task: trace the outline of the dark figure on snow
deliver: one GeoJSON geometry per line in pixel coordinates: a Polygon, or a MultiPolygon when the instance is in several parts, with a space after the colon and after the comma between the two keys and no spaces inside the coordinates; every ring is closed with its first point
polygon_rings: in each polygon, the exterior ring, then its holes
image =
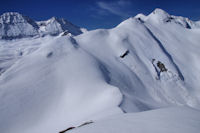
{"type": "Polygon", "coordinates": [[[157,65],[160,70],[160,72],[163,72],[168,70],[166,69],[164,64],[159,61],[158,60],[157,65]]]}

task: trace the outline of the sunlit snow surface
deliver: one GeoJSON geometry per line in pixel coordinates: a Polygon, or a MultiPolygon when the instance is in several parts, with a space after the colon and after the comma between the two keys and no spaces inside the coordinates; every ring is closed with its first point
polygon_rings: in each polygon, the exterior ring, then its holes
{"type": "MultiPolygon", "coordinates": [[[[104,119],[112,115],[116,115],[116,122],[109,126],[117,126],[124,121],[127,121],[122,126],[124,133],[128,131],[130,125],[137,123],[130,130],[131,132],[135,130],[142,133],[146,130],[155,133],[161,130],[165,133],[171,131],[183,131],[188,132],[191,127],[191,133],[199,130],[199,126],[196,126],[200,121],[198,108],[200,110],[200,66],[199,68],[200,48],[200,30],[197,24],[186,19],[180,18],[171,18],[168,23],[169,15],[158,9],[148,16],[138,15],[134,18],[130,18],[112,29],[106,30],[102,29],[86,32],[76,37],[64,36],[46,36],[42,38],[30,38],[6,41],[0,39],[0,132],[5,133],[55,133],[63,130],[71,126],[77,125],[90,120],[99,121],[99,119],[104,119]],[[148,128],[140,129],[144,124],[138,120],[143,119],[150,117],[148,121],[156,119],[154,123],[150,124],[148,128]],[[161,72],[157,65],[158,60],[165,65],[167,71],[161,72]],[[170,128],[172,126],[183,126],[187,124],[186,130],[170,128]],[[149,129],[155,126],[160,123],[162,128],[157,131],[149,129]],[[165,108],[159,111],[146,112],[142,113],[132,113],[155,109],[165,108]],[[164,117],[160,118],[162,114],[169,111],[166,117],[167,121],[163,121],[164,117]],[[183,122],[182,124],[175,125],[170,122],[176,119],[175,123],[183,122]],[[128,115],[122,115],[124,112],[131,113],[128,119],[128,115]],[[174,109],[168,109],[168,107],[177,107],[174,109]],[[189,123],[183,123],[187,118],[189,123]],[[186,108],[188,106],[197,110],[186,108]],[[132,121],[132,117],[137,119],[132,121]],[[167,123],[167,127],[162,127],[167,123]],[[187,106],[182,109],[181,106],[187,106]]],[[[94,130],[95,125],[89,132],[89,127],[83,130],[89,133],[94,130]]],[[[104,128],[108,133],[111,129],[115,133],[116,129],[104,128]]]]}
{"type": "Polygon", "coordinates": [[[96,122],[89,125],[73,129],[67,132],[72,133],[198,133],[199,131],[200,119],[200,115],[199,111],[188,108],[178,107],[180,108],[172,108],[160,109],[142,112],[140,113],[131,113],[110,117],[109,117],[103,120],[97,121],[96,122]]]}

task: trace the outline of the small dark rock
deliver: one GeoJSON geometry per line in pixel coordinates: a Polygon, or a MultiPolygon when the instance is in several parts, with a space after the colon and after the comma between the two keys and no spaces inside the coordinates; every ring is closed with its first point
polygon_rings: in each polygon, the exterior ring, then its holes
{"type": "Polygon", "coordinates": [[[175,19],[173,17],[169,17],[164,21],[167,22],[171,22],[171,20],[175,19]]]}
{"type": "Polygon", "coordinates": [[[23,52],[20,52],[19,55],[22,56],[23,54],[23,52]]]}
{"type": "Polygon", "coordinates": [[[46,57],[48,58],[52,57],[53,53],[54,52],[49,52],[51,53],[48,53],[46,57]]]}
{"type": "Polygon", "coordinates": [[[127,50],[124,54],[119,57],[123,58],[127,55],[129,54],[129,50],[127,50]]]}
{"type": "Polygon", "coordinates": [[[89,122],[86,122],[77,127],[70,127],[65,130],[58,132],[61,133],[65,133],[67,131],[71,130],[75,128],[81,127],[95,122],[91,121],[87,121],[89,122]]]}
{"type": "Polygon", "coordinates": [[[162,62],[158,61],[157,64],[157,66],[160,70],[160,72],[168,71],[167,70],[165,66],[162,62]]]}
{"type": "Polygon", "coordinates": [[[61,133],[65,133],[67,131],[74,129],[76,127],[70,127],[65,130],[58,132],[61,133]]]}
{"type": "Polygon", "coordinates": [[[154,63],[155,59],[152,59],[152,63],[154,63]]]}
{"type": "Polygon", "coordinates": [[[186,27],[187,29],[191,29],[191,27],[186,21],[186,27]]]}
{"type": "Polygon", "coordinates": [[[88,121],[90,122],[86,122],[82,124],[79,126],[77,127],[81,127],[95,122],[91,121],[88,121]]]}
{"type": "Polygon", "coordinates": [[[138,20],[140,23],[144,23],[144,21],[140,18],[138,18],[138,20]]]}
{"type": "Polygon", "coordinates": [[[4,68],[0,68],[0,77],[6,70],[4,68]]]}
{"type": "Polygon", "coordinates": [[[65,36],[69,34],[69,33],[70,32],[66,31],[61,35],[64,36],[65,36]]]}

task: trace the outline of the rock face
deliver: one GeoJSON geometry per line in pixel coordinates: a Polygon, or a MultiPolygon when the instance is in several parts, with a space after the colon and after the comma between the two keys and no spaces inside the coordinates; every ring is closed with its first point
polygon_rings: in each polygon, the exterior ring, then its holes
{"type": "Polygon", "coordinates": [[[52,18],[46,21],[41,21],[36,23],[38,24],[40,28],[40,32],[44,35],[48,35],[46,34],[53,35],[57,35],[63,32],[66,33],[74,35],[78,35],[82,33],[82,32],[79,27],[74,25],[66,20],[62,18],[61,19],[54,17],[52,17],[52,18]]]}
{"type": "Polygon", "coordinates": [[[79,27],[74,25],[66,20],[62,19],[59,19],[54,17],[46,21],[43,21],[37,22],[33,20],[26,16],[20,14],[16,12],[7,12],[9,13],[5,13],[0,16],[0,39],[12,39],[37,36],[53,35],[57,35],[63,32],[67,32],[71,34],[72,35],[78,35],[82,33],[82,32],[79,27]]]}
{"type": "Polygon", "coordinates": [[[22,15],[18,13],[12,12],[8,12],[10,13],[4,13],[4,14],[0,16],[0,38],[3,39],[9,39],[16,38],[29,37],[33,36],[38,35],[38,31],[39,27],[38,26],[33,20],[28,17],[22,15]]]}
{"type": "Polygon", "coordinates": [[[168,70],[166,69],[164,64],[162,62],[158,61],[157,64],[158,68],[159,66],[160,72],[164,72],[168,70]]]}

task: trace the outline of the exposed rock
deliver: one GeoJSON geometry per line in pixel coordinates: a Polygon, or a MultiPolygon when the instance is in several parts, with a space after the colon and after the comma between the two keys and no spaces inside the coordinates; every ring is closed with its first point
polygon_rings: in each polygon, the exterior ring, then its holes
{"type": "Polygon", "coordinates": [[[123,58],[127,55],[129,54],[129,50],[127,50],[124,54],[119,57],[123,58]]]}
{"type": "Polygon", "coordinates": [[[54,52],[51,52],[47,54],[47,58],[48,58],[52,57],[53,53],[54,52]]]}
{"type": "Polygon", "coordinates": [[[64,133],[75,128],[78,128],[89,124],[94,123],[93,121],[90,121],[86,122],[82,124],[77,127],[70,127],[65,130],[58,132],[60,133],[64,133]]]}
{"type": "Polygon", "coordinates": [[[160,72],[164,72],[167,71],[166,67],[165,66],[162,62],[158,61],[157,64],[157,66],[160,70],[160,72]]]}
{"type": "Polygon", "coordinates": [[[79,126],[77,127],[81,127],[95,122],[91,121],[88,121],[90,122],[86,122],[82,124],[79,126]]]}
{"type": "Polygon", "coordinates": [[[65,130],[58,132],[61,133],[65,133],[67,131],[74,129],[76,127],[70,127],[65,130]]]}

